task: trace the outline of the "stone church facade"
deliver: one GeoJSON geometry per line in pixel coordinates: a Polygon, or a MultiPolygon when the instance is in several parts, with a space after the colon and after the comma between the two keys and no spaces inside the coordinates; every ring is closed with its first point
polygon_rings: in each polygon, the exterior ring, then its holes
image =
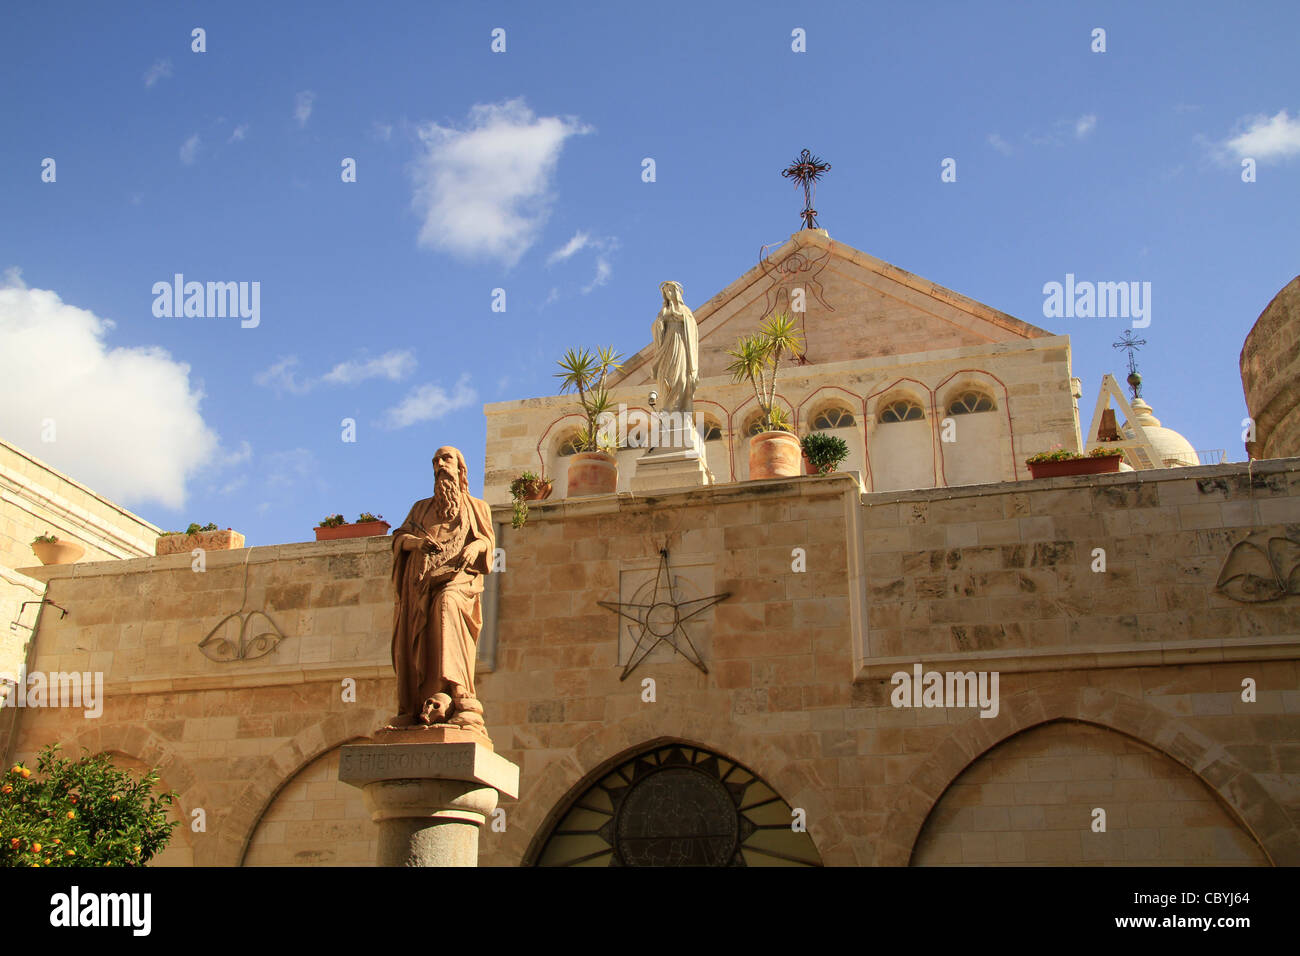
{"type": "MultiPolygon", "coordinates": [[[[1226,864],[1297,865],[1300,854],[1300,460],[1292,458],[1030,480],[1023,459],[1053,446],[1083,447],[1068,342],[808,231],[698,309],[702,374],[698,403],[717,417],[704,450],[715,483],[700,488],[626,492],[639,449],[620,451],[620,494],[567,498],[562,479],[571,399],[539,398],[489,405],[484,476],[505,568],[488,577],[478,688],[496,750],[522,768],[520,794],[480,836],[483,865],[883,865],[1226,864]],[[723,373],[725,351],[798,288],[814,291],[805,318],[809,363],[792,367],[777,388],[801,434],[818,427],[851,437],[852,458],[840,474],[749,481],[741,463],[752,398],[723,373]],[[555,476],[557,491],[514,530],[506,487],[525,468],[555,476]],[[942,441],[942,419],[956,420],[956,442],[942,441]]],[[[69,614],[42,613],[28,652],[28,670],[104,672],[107,702],[98,720],[61,708],[15,710],[7,752],[26,759],[49,740],[114,752],[127,766],[159,766],[184,822],[160,863],[214,865],[364,865],[373,860],[375,833],[356,790],[337,782],[338,748],[371,733],[392,713],[390,539],[372,538],[208,552],[206,572],[193,573],[189,556],[131,557],[21,571],[69,614]]],[[[648,351],[629,359],[615,394],[630,406],[646,404],[648,351]]]]}

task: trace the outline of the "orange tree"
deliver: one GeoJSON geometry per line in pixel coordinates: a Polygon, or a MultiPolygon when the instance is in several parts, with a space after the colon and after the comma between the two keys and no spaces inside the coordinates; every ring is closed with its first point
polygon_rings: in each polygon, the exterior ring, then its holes
{"type": "Polygon", "coordinates": [[[176,792],[153,793],[159,774],[153,769],[137,781],[130,773],[114,766],[108,753],[85,754],[76,762],[57,755],[57,745],[48,745],[38,754],[36,775],[20,762],[0,774],[0,866],[142,866],[166,847],[176,822],[166,821],[166,813],[177,797],[176,792]]]}

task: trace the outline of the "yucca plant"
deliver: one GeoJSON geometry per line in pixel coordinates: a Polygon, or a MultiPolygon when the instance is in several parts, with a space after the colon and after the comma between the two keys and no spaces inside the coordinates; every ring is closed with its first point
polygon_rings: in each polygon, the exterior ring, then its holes
{"type": "Polygon", "coordinates": [[[607,437],[602,435],[598,423],[602,415],[611,412],[612,403],[605,384],[609,374],[620,369],[622,356],[611,347],[600,347],[594,353],[585,348],[575,350],[570,348],[558,363],[563,372],[554,374],[562,379],[560,392],[575,391],[587,424],[578,433],[576,444],[580,451],[612,451],[607,437]]]}
{"type": "Polygon", "coordinates": [[[735,349],[727,351],[735,360],[727,369],[737,384],[748,380],[752,386],[763,417],[764,430],[792,431],[788,417],[783,409],[775,407],[776,381],[782,355],[797,355],[802,352],[803,342],[795,320],[789,313],[778,313],[768,320],[757,332],[740,338],[735,349]]]}

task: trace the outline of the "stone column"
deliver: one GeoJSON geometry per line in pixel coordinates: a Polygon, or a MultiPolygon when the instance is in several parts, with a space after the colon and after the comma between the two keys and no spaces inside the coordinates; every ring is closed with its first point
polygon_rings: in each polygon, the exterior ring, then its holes
{"type": "Polygon", "coordinates": [[[518,797],[519,768],[477,740],[453,739],[457,734],[430,729],[419,733],[377,733],[375,742],[343,746],[340,753],[339,780],[360,788],[373,821],[379,826],[378,866],[477,866],[479,831],[495,809],[500,795],[518,797]]]}

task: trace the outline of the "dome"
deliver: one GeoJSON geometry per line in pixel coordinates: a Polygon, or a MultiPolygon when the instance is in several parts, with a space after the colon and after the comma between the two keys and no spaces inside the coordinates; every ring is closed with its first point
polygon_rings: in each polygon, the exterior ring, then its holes
{"type": "MultiPolygon", "coordinates": [[[[1155,417],[1150,406],[1141,398],[1136,398],[1131,404],[1134,414],[1134,421],[1141,426],[1156,453],[1156,467],[1197,466],[1200,460],[1195,450],[1185,437],[1173,430],[1162,426],[1160,420],[1155,417]]],[[[1122,429],[1126,438],[1134,438],[1134,430],[1127,421],[1122,429]]]]}

